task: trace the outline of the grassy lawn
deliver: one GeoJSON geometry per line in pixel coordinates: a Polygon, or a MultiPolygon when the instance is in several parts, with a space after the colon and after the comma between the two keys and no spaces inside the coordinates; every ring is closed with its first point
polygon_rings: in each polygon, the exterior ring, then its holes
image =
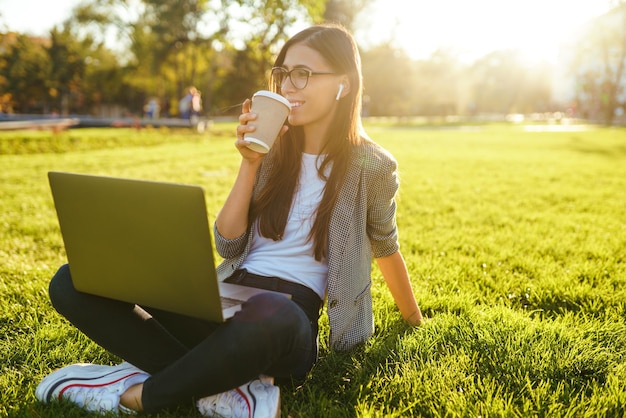
{"type": "MultiPolygon", "coordinates": [[[[376,269],[373,287],[377,333],[367,345],[348,353],[333,353],[326,348],[327,322],[322,319],[321,358],[302,387],[281,387],[283,416],[377,417],[572,416],[624,416],[626,408],[626,130],[602,128],[560,132],[527,131],[520,126],[489,126],[452,129],[378,124],[367,126],[370,136],[393,153],[399,161],[401,184],[398,214],[401,245],[421,307],[430,320],[422,327],[413,329],[404,324],[376,269]]],[[[46,177],[49,170],[67,171],[198,184],[206,189],[209,222],[213,221],[232,184],[239,162],[230,125],[216,125],[206,134],[160,130],[72,130],[56,135],[45,132],[0,132],[0,364],[0,416],[84,416],[81,410],[67,404],[44,406],[35,401],[34,390],[39,381],[53,369],[75,362],[115,363],[119,360],[82,336],[53,310],[47,296],[47,282],[66,258],[46,177]]],[[[192,404],[159,416],[198,416],[192,404]]]]}

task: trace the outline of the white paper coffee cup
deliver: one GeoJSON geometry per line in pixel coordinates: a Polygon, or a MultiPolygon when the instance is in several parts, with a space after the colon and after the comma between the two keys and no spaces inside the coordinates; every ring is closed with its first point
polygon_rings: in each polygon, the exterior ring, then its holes
{"type": "Polygon", "coordinates": [[[244,139],[250,142],[248,148],[260,153],[267,153],[271,148],[278,136],[290,112],[291,108],[289,101],[279,94],[270,91],[262,90],[255,93],[252,98],[251,112],[257,113],[257,119],[252,122],[257,129],[253,132],[244,134],[244,139]]]}

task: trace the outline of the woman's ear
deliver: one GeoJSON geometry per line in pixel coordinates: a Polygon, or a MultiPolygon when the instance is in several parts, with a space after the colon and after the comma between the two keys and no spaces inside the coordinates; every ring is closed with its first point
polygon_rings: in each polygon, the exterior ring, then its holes
{"type": "Polygon", "coordinates": [[[338,88],[337,94],[335,99],[338,101],[339,100],[350,92],[350,89],[349,82],[346,77],[346,79],[342,79],[342,80],[339,85],[338,88]]]}
{"type": "Polygon", "coordinates": [[[340,82],[337,94],[335,100],[338,101],[342,96],[342,95],[344,88],[344,84],[340,82]]]}

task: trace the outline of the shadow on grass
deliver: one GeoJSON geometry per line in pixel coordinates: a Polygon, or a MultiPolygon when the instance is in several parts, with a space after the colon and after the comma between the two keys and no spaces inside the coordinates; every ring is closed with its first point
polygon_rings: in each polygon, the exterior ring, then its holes
{"type": "Polygon", "coordinates": [[[593,155],[614,159],[621,159],[626,157],[626,144],[622,143],[617,143],[613,141],[608,142],[602,141],[593,142],[574,136],[571,139],[568,145],[571,150],[584,154],[593,155]]]}

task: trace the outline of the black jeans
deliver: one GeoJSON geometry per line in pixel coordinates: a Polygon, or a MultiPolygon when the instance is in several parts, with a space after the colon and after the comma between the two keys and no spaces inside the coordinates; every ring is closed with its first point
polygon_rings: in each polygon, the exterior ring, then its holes
{"type": "Polygon", "coordinates": [[[181,315],[79,292],[75,290],[68,265],[64,265],[56,273],[49,286],[50,299],[56,310],[100,346],[152,375],[144,384],[142,400],[145,412],[153,412],[206,396],[232,389],[263,374],[280,379],[302,379],[317,360],[317,322],[321,306],[321,299],[311,289],[275,278],[268,278],[252,275],[243,270],[236,272],[228,281],[262,288],[291,289],[292,300],[268,293],[250,298],[233,318],[223,323],[213,323],[181,315]]]}

